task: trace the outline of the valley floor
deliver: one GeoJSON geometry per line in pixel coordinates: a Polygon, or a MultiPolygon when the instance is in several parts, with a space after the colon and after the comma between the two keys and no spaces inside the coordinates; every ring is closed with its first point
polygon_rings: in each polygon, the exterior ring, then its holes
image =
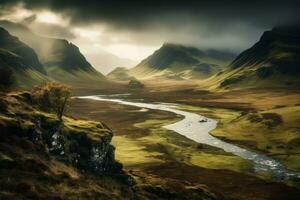
{"type": "MultiPolygon", "coordinates": [[[[116,147],[116,156],[125,166],[128,171],[139,181],[156,177],[162,178],[168,182],[177,181],[184,181],[196,184],[204,184],[215,193],[223,196],[227,199],[295,199],[300,194],[298,190],[281,183],[272,183],[266,174],[257,174],[253,177],[253,168],[252,163],[213,147],[196,143],[171,131],[161,128],[164,125],[172,123],[181,119],[181,117],[167,112],[142,109],[113,103],[74,99],[71,106],[70,114],[77,117],[103,121],[110,127],[112,127],[115,134],[113,142],[116,147]]],[[[296,114],[300,96],[298,91],[283,91],[277,90],[269,91],[238,91],[227,93],[214,93],[190,89],[176,90],[169,92],[152,89],[144,91],[129,91],[133,95],[121,98],[140,99],[153,102],[170,102],[184,104],[181,109],[190,111],[219,120],[219,126],[211,134],[223,139],[253,150],[262,151],[283,161],[291,169],[298,170],[299,159],[298,155],[299,147],[293,141],[299,137],[299,118],[296,114]],[[284,135],[291,132],[292,137],[288,139],[284,135]],[[249,137],[248,130],[254,135],[249,137]],[[285,146],[293,144],[289,148],[285,146]]],[[[297,182],[293,181],[288,184],[297,185],[297,182]]],[[[118,93],[129,93],[125,90],[118,93]]],[[[101,94],[107,92],[101,90],[101,94]]]]}
{"type": "Polygon", "coordinates": [[[254,89],[226,92],[219,92],[215,93],[190,89],[186,90],[176,90],[172,92],[164,92],[156,91],[151,93],[133,94],[131,98],[144,98],[150,101],[172,102],[187,105],[183,109],[201,114],[219,121],[218,127],[211,133],[215,136],[225,140],[253,150],[261,151],[284,162],[289,169],[299,171],[300,169],[300,115],[298,114],[300,110],[300,91],[296,90],[265,89],[255,90],[254,89]]]}

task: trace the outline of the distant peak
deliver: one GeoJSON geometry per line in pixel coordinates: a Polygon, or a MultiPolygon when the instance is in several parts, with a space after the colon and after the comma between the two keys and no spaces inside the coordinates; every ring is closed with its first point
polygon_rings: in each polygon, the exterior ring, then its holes
{"type": "Polygon", "coordinates": [[[163,43],[162,47],[189,47],[189,46],[181,44],[175,43],[166,42],[164,43],[163,43]]]}
{"type": "Polygon", "coordinates": [[[175,45],[174,43],[164,42],[162,46],[166,46],[175,45]]]}

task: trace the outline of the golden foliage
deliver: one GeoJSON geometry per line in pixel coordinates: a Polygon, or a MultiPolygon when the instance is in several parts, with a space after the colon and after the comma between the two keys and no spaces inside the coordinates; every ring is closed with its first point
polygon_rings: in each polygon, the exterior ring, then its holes
{"type": "Polygon", "coordinates": [[[56,82],[51,81],[44,84],[33,89],[32,92],[34,99],[41,109],[51,112],[55,112],[59,120],[62,120],[62,117],[65,112],[67,105],[68,105],[71,93],[71,89],[70,86],[56,82]]]}

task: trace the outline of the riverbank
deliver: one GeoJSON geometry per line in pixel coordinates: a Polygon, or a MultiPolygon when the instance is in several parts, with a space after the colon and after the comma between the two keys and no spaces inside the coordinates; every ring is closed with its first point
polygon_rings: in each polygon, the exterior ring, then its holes
{"type": "Polygon", "coordinates": [[[169,130],[160,127],[181,120],[183,117],[167,112],[163,111],[143,109],[114,103],[88,100],[73,99],[71,106],[70,114],[82,118],[100,120],[113,127],[114,135],[113,143],[116,147],[116,157],[123,163],[125,168],[136,178],[143,179],[151,179],[156,176],[163,179],[170,183],[174,181],[187,182],[195,184],[204,184],[213,189],[215,193],[221,193],[227,199],[255,199],[259,200],[272,199],[289,199],[292,195],[287,196],[287,194],[292,194],[289,187],[281,183],[273,183],[245,174],[253,169],[251,163],[236,156],[227,153],[219,149],[202,144],[201,145],[169,130]],[[255,191],[259,192],[254,197],[255,191]]]}
{"type": "Polygon", "coordinates": [[[185,111],[179,110],[177,105],[175,105],[164,103],[160,103],[152,104],[154,103],[133,102],[115,98],[121,98],[117,95],[109,96],[95,95],[97,96],[88,96],[76,97],[82,99],[89,99],[99,101],[105,101],[112,102],[124,105],[134,106],[137,107],[164,111],[171,112],[184,117],[181,121],[166,125],[163,128],[169,129],[190,139],[201,144],[205,144],[222,149],[227,152],[231,153],[245,159],[252,161],[254,165],[255,172],[265,172],[271,175],[274,179],[278,181],[291,179],[296,178],[296,179],[300,178],[300,173],[295,172],[287,170],[286,167],[279,162],[261,153],[253,152],[223,141],[212,136],[209,133],[217,127],[217,121],[197,114],[185,111]]]}
{"type": "MultiPolygon", "coordinates": [[[[253,151],[263,152],[271,157],[279,160],[291,170],[300,171],[300,147],[299,143],[300,137],[300,116],[299,114],[300,90],[276,89],[249,89],[229,91],[217,92],[198,90],[194,88],[172,88],[171,85],[168,89],[151,87],[141,91],[132,91],[131,97],[121,97],[124,99],[143,99],[147,102],[170,102],[185,105],[187,111],[197,112],[213,118],[219,121],[218,127],[211,133],[215,136],[221,139],[253,151]]],[[[128,91],[123,92],[128,93],[128,91]]]]}

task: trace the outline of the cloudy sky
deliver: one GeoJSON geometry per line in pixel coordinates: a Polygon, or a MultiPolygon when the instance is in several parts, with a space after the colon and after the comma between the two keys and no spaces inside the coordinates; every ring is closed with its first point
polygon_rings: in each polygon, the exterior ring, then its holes
{"type": "Polygon", "coordinates": [[[135,0],[129,1],[121,0],[16,0],[0,0],[0,18],[22,23],[27,25],[36,32],[42,35],[67,39],[76,44],[87,58],[96,68],[105,73],[117,66],[132,67],[166,42],[177,43],[197,47],[201,49],[216,49],[238,53],[247,48],[257,41],[263,32],[279,24],[298,22],[299,18],[298,13],[300,5],[297,1],[287,0],[283,1],[269,0],[254,0],[250,1],[234,0],[225,0],[221,1],[215,0],[206,1],[196,0],[135,0]]]}

